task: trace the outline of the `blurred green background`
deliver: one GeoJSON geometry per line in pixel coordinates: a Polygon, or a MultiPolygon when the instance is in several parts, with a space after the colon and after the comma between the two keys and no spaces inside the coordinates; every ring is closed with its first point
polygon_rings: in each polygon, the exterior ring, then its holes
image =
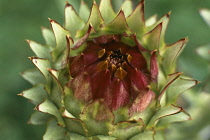
{"type": "MultiPolygon", "coordinates": [[[[8,0],[0,0],[0,79],[0,90],[1,88],[0,97],[0,140],[41,140],[45,130],[45,126],[36,126],[28,125],[27,122],[34,107],[28,100],[16,95],[23,90],[31,87],[27,82],[23,80],[19,74],[22,71],[33,66],[27,57],[34,55],[25,40],[26,39],[31,39],[41,43],[44,43],[41,33],[40,26],[50,27],[48,17],[57,21],[62,24],[63,23],[64,12],[62,9],[65,4],[65,0],[18,0],[14,1],[8,0]]],[[[145,11],[145,17],[147,18],[152,15],[156,14],[160,17],[172,10],[170,21],[166,35],[166,42],[169,44],[173,43],[178,40],[185,37],[189,37],[189,41],[185,49],[179,59],[179,68],[186,74],[200,81],[204,81],[208,72],[207,63],[195,53],[196,47],[210,43],[210,29],[200,16],[199,11],[200,8],[210,8],[210,0],[146,0],[145,11]]],[[[202,84],[193,89],[198,92],[202,84]]],[[[138,0],[133,0],[137,5],[138,0]]]]}

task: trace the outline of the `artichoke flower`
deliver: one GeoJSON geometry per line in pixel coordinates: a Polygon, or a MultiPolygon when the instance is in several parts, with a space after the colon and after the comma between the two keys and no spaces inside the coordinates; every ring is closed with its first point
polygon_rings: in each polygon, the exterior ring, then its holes
{"type": "Polygon", "coordinates": [[[155,17],[151,17],[148,21],[144,21],[144,2],[143,0],[133,9],[132,1],[125,0],[118,12],[114,11],[110,0],[101,0],[99,5],[94,1],[90,11],[83,1],[80,7],[79,14],[75,11],[72,5],[66,2],[65,11],[65,25],[62,26],[54,20],[49,19],[53,30],[42,28],[42,32],[47,45],[40,44],[34,41],[28,40],[29,45],[37,56],[29,58],[36,67],[36,69],[27,70],[21,74],[28,81],[34,86],[32,88],[24,91],[20,94],[31,101],[36,105],[35,110],[29,121],[30,124],[47,124],[47,129],[43,139],[46,140],[59,139],[70,140],[115,140],[164,139],[165,128],[172,122],[183,121],[191,119],[188,113],[181,107],[177,106],[176,101],[179,94],[196,85],[199,82],[185,76],[176,70],[176,59],[186,44],[187,38],[182,39],[171,45],[167,45],[164,41],[165,30],[169,21],[170,12],[157,21],[155,17]]]}

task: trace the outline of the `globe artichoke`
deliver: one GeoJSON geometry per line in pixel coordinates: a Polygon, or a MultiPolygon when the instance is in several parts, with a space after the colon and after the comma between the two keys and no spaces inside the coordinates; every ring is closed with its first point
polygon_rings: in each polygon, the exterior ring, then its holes
{"type": "Polygon", "coordinates": [[[144,18],[144,0],[139,3],[133,11],[132,1],[125,0],[118,12],[114,11],[110,0],[101,0],[99,5],[94,1],[90,11],[84,2],[81,3],[79,14],[74,10],[72,5],[66,2],[65,11],[65,23],[64,27],[57,23],[55,20],[49,19],[53,30],[42,28],[42,32],[47,45],[43,45],[28,39],[29,45],[37,56],[29,58],[37,69],[26,70],[21,75],[33,85],[33,88],[23,91],[20,95],[31,100],[36,105],[35,112],[30,118],[29,123],[34,124],[47,124],[47,129],[43,139],[46,140],[56,140],[61,139],[70,140],[117,140],[164,139],[164,130],[170,123],[180,121],[189,120],[190,116],[184,109],[176,105],[176,99],[179,94],[192,87],[199,82],[185,76],[176,70],[176,59],[186,44],[187,38],[182,39],[171,45],[167,45],[164,41],[164,36],[169,19],[170,13],[166,14],[158,21],[153,17],[146,21],[144,18]]]}

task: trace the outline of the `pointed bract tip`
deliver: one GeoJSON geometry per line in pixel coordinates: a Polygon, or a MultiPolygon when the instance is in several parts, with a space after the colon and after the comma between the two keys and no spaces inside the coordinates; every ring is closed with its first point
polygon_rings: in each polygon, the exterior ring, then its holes
{"type": "Polygon", "coordinates": [[[85,4],[84,0],[81,0],[81,4],[85,5],[83,4],[85,4]]]}
{"type": "Polygon", "coordinates": [[[158,29],[160,29],[158,31],[161,33],[163,26],[164,23],[163,22],[165,21],[161,22],[150,31],[144,35],[146,35],[149,34],[155,31],[158,29]]]}
{"type": "Polygon", "coordinates": [[[88,34],[92,33],[96,33],[96,31],[93,26],[91,22],[89,25],[89,27],[87,32],[88,34]]]}
{"type": "Polygon", "coordinates": [[[196,84],[196,85],[201,83],[202,81],[195,80],[196,84]]]}
{"type": "Polygon", "coordinates": [[[51,22],[49,23],[56,23],[56,21],[50,18],[47,19],[51,22]]]}
{"type": "Polygon", "coordinates": [[[152,49],[151,54],[155,54],[157,51],[157,49],[154,50],[153,51],[152,49]]]}
{"type": "Polygon", "coordinates": [[[41,26],[41,30],[43,30],[47,29],[47,27],[41,26]]]}
{"type": "Polygon", "coordinates": [[[31,60],[33,60],[33,57],[27,57],[31,60]]]}
{"type": "Polygon", "coordinates": [[[73,44],[74,44],[74,40],[70,37],[72,36],[66,35],[66,40],[70,40],[72,43],[73,44]]]}
{"type": "Polygon", "coordinates": [[[118,15],[124,15],[125,18],[125,15],[123,9],[121,9],[118,15]]]}
{"type": "Polygon", "coordinates": [[[29,45],[31,41],[31,40],[25,39],[25,40],[29,45]]]}
{"type": "Polygon", "coordinates": [[[195,82],[195,86],[196,85],[202,82],[203,81],[199,81],[194,79],[189,79],[181,78],[181,79],[190,81],[194,81],[195,82]]]}
{"type": "Polygon", "coordinates": [[[160,23],[152,30],[152,31],[157,28],[160,28],[160,34],[162,32],[164,21],[160,23]]]}
{"type": "Polygon", "coordinates": [[[54,69],[48,68],[47,69],[48,72],[49,70],[50,74],[53,70],[54,69]]]}
{"type": "Polygon", "coordinates": [[[169,19],[170,16],[172,11],[169,11],[166,15],[169,19]]]}
{"type": "Polygon", "coordinates": [[[163,26],[163,22],[160,23],[156,26],[161,26],[162,27],[163,26]]]}
{"type": "MultiPolygon", "coordinates": [[[[137,9],[137,7],[142,7],[143,10],[144,8],[144,0],[141,0],[138,4],[135,9],[137,9]]],[[[135,10],[134,9],[134,11],[135,11],[135,10]]],[[[144,13],[144,10],[143,11],[144,13]]]]}
{"type": "Polygon", "coordinates": [[[67,2],[69,1],[66,1],[65,8],[70,7],[72,7],[72,5],[67,2]]]}
{"type": "MultiPolygon", "coordinates": [[[[142,6],[143,10],[144,9],[145,0],[141,0],[137,6],[137,7],[142,6]]],[[[143,12],[144,12],[145,11],[143,11],[143,12]]]]}
{"type": "Polygon", "coordinates": [[[183,39],[185,39],[185,43],[189,41],[189,38],[187,37],[185,38],[183,39]]]}
{"type": "Polygon", "coordinates": [[[89,25],[88,32],[93,28],[93,26],[91,22],[89,25]]]}
{"type": "MultiPolygon", "coordinates": [[[[183,45],[189,41],[189,38],[187,37],[185,38],[183,38],[178,41],[177,42],[183,42],[183,45]]],[[[175,43],[176,43],[176,42],[175,42],[175,43]]]]}
{"type": "Polygon", "coordinates": [[[34,110],[39,111],[39,105],[35,107],[34,110]]]}
{"type": "MultiPolygon", "coordinates": [[[[114,20],[111,23],[117,20],[116,19],[118,19],[119,17],[123,17],[123,20],[125,20],[125,22],[126,22],[125,14],[124,14],[124,11],[121,9],[120,12],[117,15],[114,20]]],[[[127,24],[127,23],[126,23],[127,24]]],[[[128,25],[127,25],[128,26],[128,25]]]]}
{"type": "Polygon", "coordinates": [[[145,0],[142,0],[138,3],[140,4],[144,4],[145,2],[145,0]]]}
{"type": "Polygon", "coordinates": [[[95,0],[93,0],[93,5],[97,5],[97,4],[95,0]]]}
{"type": "Polygon", "coordinates": [[[20,94],[16,94],[19,96],[23,96],[23,93],[18,93],[20,94]]]}

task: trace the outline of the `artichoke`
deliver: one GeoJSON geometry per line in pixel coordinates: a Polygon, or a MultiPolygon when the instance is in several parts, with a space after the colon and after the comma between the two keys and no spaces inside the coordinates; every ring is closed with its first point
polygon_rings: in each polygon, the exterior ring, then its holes
{"type": "Polygon", "coordinates": [[[191,119],[188,113],[181,107],[177,106],[176,100],[179,94],[196,85],[199,82],[185,76],[176,70],[176,59],[186,44],[187,38],[181,39],[174,44],[168,45],[164,42],[164,37],[170,14],[170,12],[157,21],[155,17],[151,17],[146,22],[144,18],[144,0],[139,3],[133,11],[133,4],[131,0],[125,0],[118,12],[114,11],[110,0],[101,0],[99,5],[94,1],[90,11],[86,4],[82,2],[78,14],[70,3],[66,3],[65,10],[65,25],[62,26],[54,20],[49,19],[53,30],[42,28],[42,32],[47,45],[40,44],[34,41],[28,40],[29,45],[34,52],[36,56],[29,58],[37,68],[24,71],[21,75],[34,86],[30,89],[23,91],[20,95],[30,100],[36,105],[35,110],[29,121],[30,124],[47,124],[47,130],[43,137],[44,140],[127,140],[154,139],[158,140],[164,139],[165,128],[172,122],[183,121],[191,119]]]}

